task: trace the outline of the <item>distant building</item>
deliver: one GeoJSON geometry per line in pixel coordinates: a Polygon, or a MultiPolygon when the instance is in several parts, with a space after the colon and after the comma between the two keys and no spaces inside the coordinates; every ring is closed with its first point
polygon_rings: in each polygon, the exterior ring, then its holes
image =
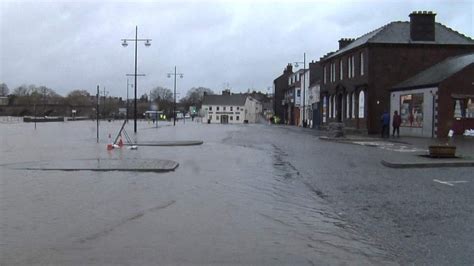
{"type": "Polygon", "coordinates": [[[467,129],[474,129],[474,53],[465,55],[451,57],[420,72],[406,80],[394,86],[390,98],[391,102],[390,106],[391,112],[398,111],[402,119],[400,130],[401,135],[419,136],[428,137],[446,137],[450,128],[457,134],[462,134],[467,129]]]}
{"type": "Polygon", "coordinates": [[[285,105],[286,101],[285,98],[285,94],[289,87],[288,79],[293,72],[291,64],[288,64],[281,75],[273,81],[273,90],[274,94],[273,107],[274,115],[280,118],[281,122],[284,122],[284,118],[286,113],[285,109],[285,105]]]}
{"type": "Polygon", "coordinates": [[[223,95],[204,95],[202,106],[203,123],[220,123],[224,124],[231,123],[229,124],[246,123],[256,123],[261,118],[262,112],[262,104],[252,97],[244,94],[232,94],[228,91],[223,91],[223,95]]]}
{"type": "Polygon", "coordinates": [[[323,102],[324,124],[331,122],[342,122],[346,128],[371,133],[378,133],[381,129],[380,118],[384,110],[390,109],[392,87],[426,69],[450,57],[474,52],[474,40],[435,21],[436,14],[424,11],[410,13],[410,22],[393,22],[372,31],[356,39],[339,39],[339,49],[321,58],[322,69],[321,96],[323,102]]]}
{"type": "Polygon", "coordinates": [[[0,106],[7,106],[9,101],[8,97],[4,96],[0,96],[0,106]]]}

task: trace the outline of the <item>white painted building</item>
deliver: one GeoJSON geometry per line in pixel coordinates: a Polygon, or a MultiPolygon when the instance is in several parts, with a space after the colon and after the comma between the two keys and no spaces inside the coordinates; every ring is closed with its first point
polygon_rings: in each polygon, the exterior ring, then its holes
{"type": "Polygon", "coordinates": [[[242,94],[231,94],[225,91],[223,95],[205,95],[203,100],[202,109],[203,123],[220,123],[224,124],[231,123],[229,124],[248,123],[256,123],[262,114],[262,104],[252,97],[242,94]]]}

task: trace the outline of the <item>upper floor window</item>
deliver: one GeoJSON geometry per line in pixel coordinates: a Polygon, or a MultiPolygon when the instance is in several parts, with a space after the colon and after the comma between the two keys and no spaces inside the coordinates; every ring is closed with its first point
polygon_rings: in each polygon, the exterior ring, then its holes
{"type": "Polygon", "coordinates": [[[348,73],[348,78],[351,78],[352,69],[351,71],[352,66],[351,62],[351,58],[350,55],[347,59],[347,63],[348,69],[347,67],[348,73]]]}
{"type": "Polygon", "coordinates": [[[288,79],[288,85],[291,85],[291,75],[288,79]]]}
{"type": "Polygon", "coordinates": [[[324,84],[326,84],[327,68],[328,67],[324,66],[323,73],[323,80],[324,84]]]}
{"type": "Polygon", "coordinates": [[[224,105],[223,110],[224,111],[226,111],[226,107],[224,105]]]}
{"type": "Polygon", "coordinates": [[[351,77],[355,77],[355,57],[353,56],[351,56],[352,66],[351,70],[352,72],[351,77]]]}
{"type": "Polygon", "coordinates": [[[339,70],[340,70],[339,72],[340,80],[343,80],[343,63],[342,58],[339,62],[339,70]]]}
{"type": "Polygon", "coordinates": [[[209,106],[209,111],[212,111],[212,106],[209,106]]]}
{"type": "Polygon", "coordinates": [[[361,76],[364,75],[364,54],[362,51],[360,54],[360,74],[361,76]]]}
{"type": "Polygon", "coordinates": [[[233,111],[233,107],[231,105],[230,110],[231,111],[233,111]]]}
{"type": "Polygon", "coordinates": [[[219,106],[218,107],[217,105],[216,110],[219,111],[219,106]]]}

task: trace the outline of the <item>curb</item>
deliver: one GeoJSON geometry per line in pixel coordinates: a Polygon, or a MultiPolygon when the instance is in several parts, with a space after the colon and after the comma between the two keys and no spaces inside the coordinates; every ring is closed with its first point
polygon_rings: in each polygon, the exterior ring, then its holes
{"type": "Polygon", "coordinates": [[[414,163],[394,162],[390,162],[383,160],[381,160],[381,164],[387,167],[392,168],[431,168],[452,167],[474,167],[474,161],[470,160],[471,161],[456,161],[434,162],[426,162],[414,163]]]}

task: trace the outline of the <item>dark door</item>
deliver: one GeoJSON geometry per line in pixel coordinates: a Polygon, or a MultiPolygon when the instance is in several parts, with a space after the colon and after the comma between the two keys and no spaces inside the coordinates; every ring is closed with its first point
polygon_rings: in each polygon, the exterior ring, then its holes
{"type": "Polygon", "coordinates": [[[229,119],[228,115],[221,115],[221,123],[224,124],[228,124],[229,119]]]}
{"type": "Polygon", "coordinates": [[[312,115],[313,119],[313,122],[312,127],[315,128],[319,128],[319,127],[321,123],[320,107],[320,103],[318,102],[313,105],[312,115]]]}

